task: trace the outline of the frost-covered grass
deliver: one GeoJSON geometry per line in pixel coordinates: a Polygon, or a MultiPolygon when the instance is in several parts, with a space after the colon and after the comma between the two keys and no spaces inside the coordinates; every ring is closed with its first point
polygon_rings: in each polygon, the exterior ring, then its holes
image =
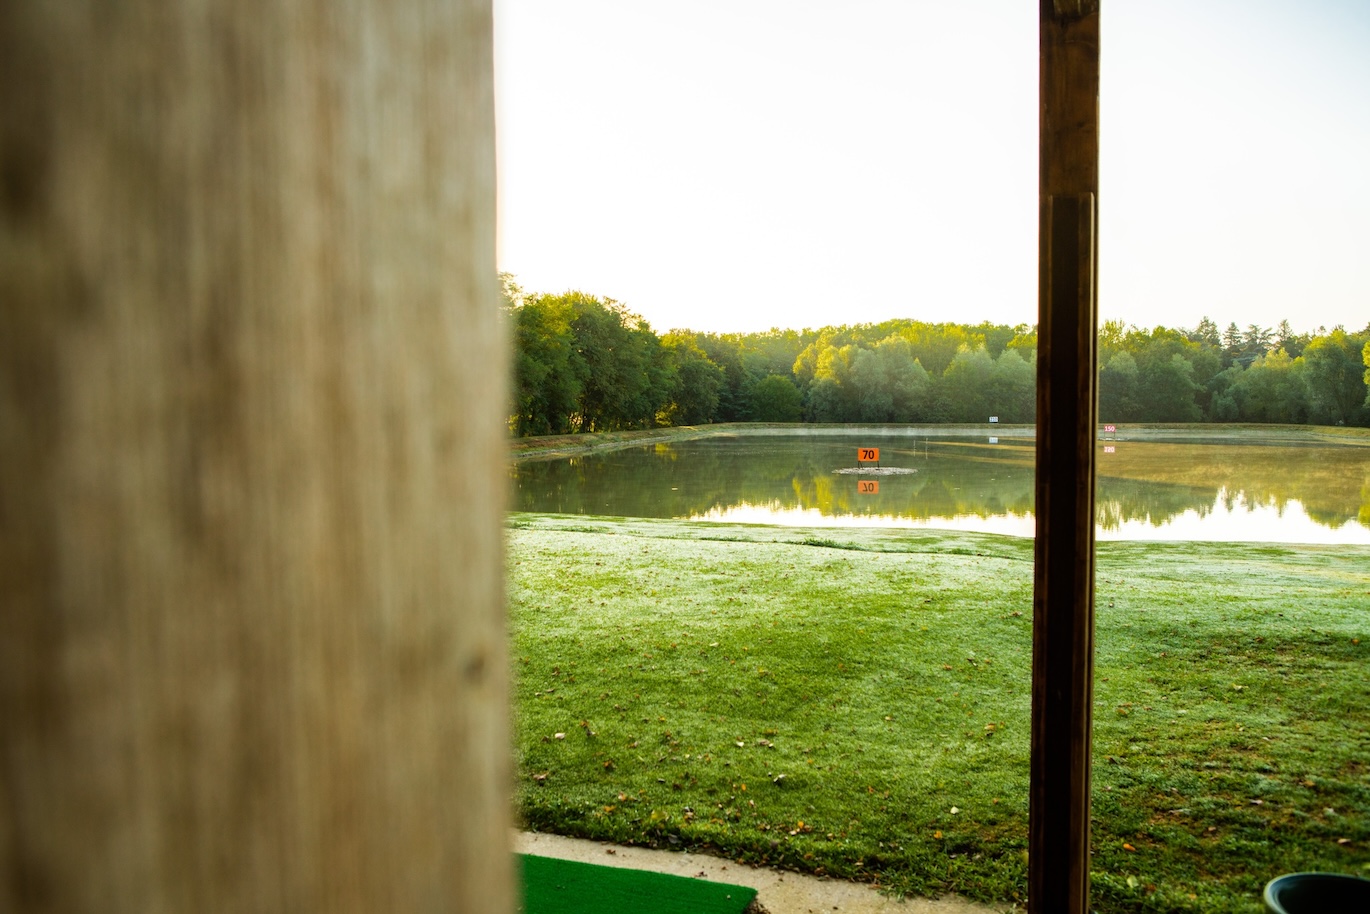
{"type": "MultiPolygon", "coordinates": [[[[1007,905],[1025,896],[1032,570],[1031,542],[988,535],[871,530],[791,529],[515,514],[509,534],[520,814],[529,827],[601,839],[707,849],[730,857],[875,882],[902,893],[952,892],[1007,905]]],[[[1099,545],[1095,729],[1093,907],[1100,911],[1258,911],[1261,884],[1278,873],[1317,869],[1370,874],[1370,548],[1107,543],[1099,545]]]]}

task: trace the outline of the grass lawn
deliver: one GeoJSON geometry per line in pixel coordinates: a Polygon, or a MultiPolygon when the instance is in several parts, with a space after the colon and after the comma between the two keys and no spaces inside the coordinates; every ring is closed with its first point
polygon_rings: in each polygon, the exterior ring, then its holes
{"type": "MultiPolygon", "coordinates": [[[[514,655],[519,814],[529,828],[614,841],[708,850],[737,859],[868,881],[905,894],[955,893],[1008,906],[1025,896],[1032,592],[1032,542],[990,535],[852,529],[823,531],[520,514],[509,520],[509,577],[514,655]]],[[[1099,911],[1260,911],[1259,890],[1274,874],[1325,869],[1370,877],[1370,548],[1103,543],[1098,554],[1092,907],[1099,911]]]]}

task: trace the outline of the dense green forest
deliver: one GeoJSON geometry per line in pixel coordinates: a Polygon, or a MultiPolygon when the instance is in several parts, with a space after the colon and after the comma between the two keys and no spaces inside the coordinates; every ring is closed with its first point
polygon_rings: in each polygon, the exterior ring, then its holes
{"type": "MultiPolygon", "coordinates": [[[[504,296],[516,343],[515,399],[510,424],[516,435],[541,435],[736,421],[862,423],[972,423],[996,415],[1001,423],[1031,423],[1035,413],[1036,331],[1031,325],[962,324],[901,319],[872,324],[741,334],[673,330],[661,335],[620,303],[582,293],[526,294],[505,273],[504,296]]],[[[1286,320],[1274,329],[1231,324],[1223,331],[1205,316],[1194,329],[1142,329],[1108,321],[1099,334],[1099,415],[1102,422],[1241,422],[1370,426],[1370,328],[1295,334],[1286,320]]]]}

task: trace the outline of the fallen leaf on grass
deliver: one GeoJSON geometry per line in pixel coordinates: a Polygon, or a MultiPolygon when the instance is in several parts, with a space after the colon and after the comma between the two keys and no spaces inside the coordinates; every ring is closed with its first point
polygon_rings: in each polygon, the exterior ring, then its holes
{"type": "Polygon", "coordinates": [[[558,740],[564,740],[566,735],[564,732],[558,732],[554,734],[554,738],[558,740]]]}
{"type": "Polygon", "coordinates": [[[1140,883],[1138,879],[1134,876],[1127,876],[1126,882],[1129,888],[1135,888],[1139,887],[1140,883]]]}
{"type": "Polygon", "coordinates": [[[935,831],[933,837],[936,839],[941,839],[943,836],[943,832],[939,830],[935,831]]]}
{"type": "Polygon", "coordinates": [[[960,809],[953,805],[950,809],[950,814],[955,815],[959,813],[960,809]]]}
{"type": "Polygon", "coordinates": [[[1136,848],[1129,843],[1124,843],[1123,846],[1124,849],[1131,852],[1135,852],[1136,848]]]}

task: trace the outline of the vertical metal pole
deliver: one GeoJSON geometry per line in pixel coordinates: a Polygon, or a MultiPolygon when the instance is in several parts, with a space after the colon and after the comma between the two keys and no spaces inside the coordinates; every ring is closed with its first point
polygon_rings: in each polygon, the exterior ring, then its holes
{"type": "Polygon", "coordinates": [[[1091,703],[1092,699],[1094,578],[1094,443],[1097,402],[1096,312],[1099,0],[1042,0],[1040,10],[1041,69],[1038,401],[1032,734],[1029,841],[1029,905],[1034,914],[1085,914],[1088,902],[1091,703]]]}

